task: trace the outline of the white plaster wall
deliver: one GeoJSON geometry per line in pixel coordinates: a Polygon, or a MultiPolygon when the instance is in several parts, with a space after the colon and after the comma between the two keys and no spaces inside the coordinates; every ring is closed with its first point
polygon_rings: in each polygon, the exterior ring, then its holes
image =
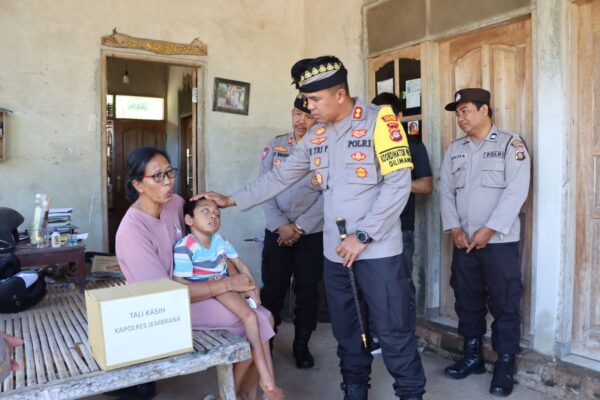
{"type": "Polygon", "coordinates": [[[334,55],[342,61],[348,70],[348,79],[351,96],[364,98],[366,91],[366,54],[363,50],[362,17],[362,8],[364,3],[368,3],[368,0],[344,0],[343,2],[331,0],[326,1],[318,0],[305,0],[305,27],[306,47],[304,57],[317,57],[323,55],[334,55]]]}
{"type": "MultiPolygon", "coordinates": [[[[46,191],[53,199],[53,206],[71,206],[75,208],[74,219],[84,232],[91,233],[87,245],[89,250],[102,250],[102,216],[100,100],[100,37],[111,33],[113,27],[128,35],[178,42],[187,42],[197,37],[208,45],[208,55],[200,92],[205,114],[206,188],[229,194],[257,175],[261,149],[271,137],[290,128],[290,110],[295,93],[289,73],[291,65],[300,58],[334,53],[348,66],[351,94],[361,96],[365,93],[364,58],[361,48],[361,16],[362,0],[346,0],[342,9],[338,1],[307,0],[303,2],[235,0],[214,2],[209,0],[175,0],[168,2],[153,0],[116,1],[70,0],[51,2],[0,0],[0,47],[4,56],[0,68],[0,106],[12,109],[7,136],[8,161],[0,164],[0,206],[13,207],[25,216],[27,226],[32,215],[34,194],[46,191]],[[251,83],[249,116],[243,116],[212,111],[213,82],[216,76],[251,83]]],[[[262,210],[258,207],[243,214],[234,208],[224,211],[222,232],[237,246],[240,253],[256,271],[259,267],[261,245],[242,239],[261,235],[265,226],[262,210]]]]}
{"type": "MultiPolygon", "coordinates": [[[[244,183],[257,169],[260,150],[266,140],[289,126],[288,104],[295,93],[289,83],[289,65],[303,54],[303,3],[271,0],[259,2],[248,0],[215,2],[207,0],[148,1],[77,1],[49,2],[0,0],[0,45],[3,61],[0,65],[0,105],[12,109],[7,136],[8,161],[0,164],[0,205],[15,208],[30,220],[35,192],[45,192],[54,198],[53,206],[75,206],[74,220],[90,235],[87,245],[89,250],[101,250],[102,212],[101,208],[100,89],[100,39],[116,26],[120,32],[136,36],[186,43],[197,37],[208,44],[207,71],[205,83],[206,121],[207,187],[227,193],[244,183]],[[250,116],[243,116],[212,112],[212,83],[215,76],[251,82],[250,116]]],[[[241,238],[259,233],[264,222],[258,210],[242,216],[234,228],[235,212],[226,212],[224,231],[236,242],[241,238]]]]}

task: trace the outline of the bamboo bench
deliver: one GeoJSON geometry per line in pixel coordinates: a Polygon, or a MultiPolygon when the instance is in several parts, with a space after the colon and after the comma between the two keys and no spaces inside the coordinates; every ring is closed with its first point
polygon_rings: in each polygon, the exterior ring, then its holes
{"type": "MultiPolygon", "coordinates": [[[[46,297],[35,308],[16,314],[0,314],[0,331],[22,338],[26,342],[15,349],[15,358],[22,368],[12,374],[0,385],[0,398],[21,399],[72,399],[97,394],[124,387],[205,370],[211,367],[216,366],[221,398],[228,400],[235,400],[232,363],[251,358],[249,343],[225,331],[193,331],[194,352],[162,359],[106,372],[101,370],[91,355],[88,341],[85,302],[82,294],[70,285],[56,285],[49,288],[46,297]]],[[[92,283],[89,288],[98,288],[124,284],[119,279],[92,283]]]]}

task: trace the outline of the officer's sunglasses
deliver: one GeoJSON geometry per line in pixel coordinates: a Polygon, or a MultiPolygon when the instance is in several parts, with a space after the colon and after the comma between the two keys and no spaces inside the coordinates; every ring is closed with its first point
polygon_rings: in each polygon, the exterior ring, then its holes
{"type": "Polygon", "coordinates": [[[148,176],[144,176],[144,178],[151,178],[157,183],[163,182],[166,177],[170,179],[174,179],[176,177],[178,169],[176,168],[171,168],[163,172],[158,172],[154,174],[148,176]]]}

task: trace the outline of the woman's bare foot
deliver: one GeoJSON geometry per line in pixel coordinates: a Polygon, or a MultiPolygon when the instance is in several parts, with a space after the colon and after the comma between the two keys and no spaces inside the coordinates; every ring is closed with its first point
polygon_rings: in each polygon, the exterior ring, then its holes
{"type": "Polygon", "coordinates": [[[263,399],[266,400],[284,400],[284,393],[282,389],[276,386],[273,386],[270,390],[266,390],[264,389],[261,384],[261,388],[263,389],[263,399]]]}

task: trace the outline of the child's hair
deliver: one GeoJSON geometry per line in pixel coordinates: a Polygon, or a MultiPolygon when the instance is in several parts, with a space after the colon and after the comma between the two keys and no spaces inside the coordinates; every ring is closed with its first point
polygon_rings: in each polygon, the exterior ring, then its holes
{"type": "Polygon", "coordinates": [[[192,217],[193,217],[193,213],[196,206],[198,202],[205,199],[206,198],[202,197],[194,201],[188,199],[185,203],[183,209],[184,215],[188,215],[192,217]]]}

